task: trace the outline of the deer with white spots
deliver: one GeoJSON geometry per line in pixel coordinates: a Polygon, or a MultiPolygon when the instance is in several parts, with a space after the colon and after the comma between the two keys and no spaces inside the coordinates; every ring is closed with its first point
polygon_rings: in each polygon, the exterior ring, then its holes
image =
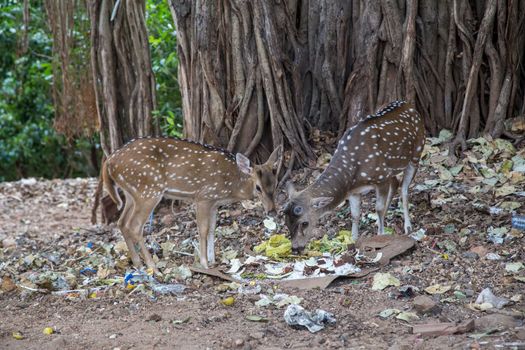
{"type": "Polygon", "coordinates": [[[409,213],[408,190],[416,172],[425,141],[424,121],[412,105],[403,101],[395,101],[382,108],[374,115],[367,116],[345,132],[328,166],[315,182],[301,192],[296,192],[290,182],[288,186],[289,201],[285,207],[285,221],[292,237],[292,248],[296,251],[302,251],[308,242],[314,235],[314,229],[320,217],[332,210],[347,199],[349,200],[352,219],[352,238],[357,241],[360,216],[361,195],[371,190],[376,191],[376,209],[378,217],[378,234],[384,234],[384,218],[393,195],[397,190],[399,183],[396,174],[403,173],[401,188],[403,204],[405,233],[412,231],[409,213]]]}
{"type": "Polygon", "coordinates": [[[102,176],[105,187],[113,201],[121,208],[123,204],[116,187],[121,189],[125,197],[125,204],[118,222],[130,253],[133,264],[137,267],[142,266],[141,255],[147,267],[157,272],[154,261],[145,245],[142,232],[147,219],[163,197],[173,199],[190,201],[195,204],[201,264],[207,269],[209,263],[215,263],[214,238],[217,210],[218,206],[256,197],[260,199],[266,212],[274,212],[274,194],[277,184],[277,168],[280,163],[280,147],[273,152],[266,163],[251,167],[249,159],[240,153],[234,154],[224,150],[190,141],[170,138],[151,137],[133,140],[111,155],[103,164],[102,176]]]}

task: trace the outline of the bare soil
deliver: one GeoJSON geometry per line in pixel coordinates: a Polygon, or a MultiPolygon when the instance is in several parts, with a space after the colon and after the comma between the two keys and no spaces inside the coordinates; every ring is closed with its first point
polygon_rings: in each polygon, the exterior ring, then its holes
{"type": "MultiPolygon", "coordinates": [[[[305,298],[301,305],[309,311],[319,308],[334,313],[337,323],[315,334],[288,326],[283,319],[284,308],[258,308],[253,303],[260,298],[256,295],[235,294],[234,306],[224,306],[219,301],[229,294],[216,289],[224,280],[196,274],[184,282],[188,288],[182,295],[152,297],[145,293],[131,292],[118,285],[94,298],[71,298],[26,290],[18,285],[28,273],[51,268],[60,269],[62,264],[73,266],[77,248],[94,241],[114,243],[123,239],[117,229],[90,225],[90,218],[95,179],[0,183],[0,240],[5,245],[0,250],[0,277],[14,281],[18,287],[11,291],[6,286],[0,293],[0,349],[301,349],[320,349],[341,348],[364,349],[432,349],[525,348],[525,334],[522,319],[525,311],[524,286],[505,270],[506,263],[525,261],[524,238],[519,235],[504,244],[496,245],[486,241],[486,228],[491,225],[510,227],[510,215],[495,216],[476,209],[467,203],[452,203],[434,209],[430,204],[436,193],[431,191],[413,193],[411,214],[416,229],[426,227],[427,235],[414,249],[397,258],[380,270],[398,277],[402,285],[411,285],[420,289],[414,295],[402,296],[394,286],[381,291],[371,291],[373,273],[365,278],[338,280],[325,290],[299,290],[282,288],[271,282],[261,282],[263,290],[272,289],[305,298]],[[491,333],[477,339],[472,336],[483,332],[479,329],[469,333],[425,338],[410,333],[410,324],[459,321],[491,317],[502,313],[514,317],[516,325],[494,326],[491,333]],[[453,286],[447,294],[430,296],[438,303],[439,311],[409,323],[393,318],[383,319],[377,316],[380,311],[389,308],[412,311],[413,296],[424,293],[424,288],[437,283],[453,286]],[[482,312],[467,307],[485,287],[490,287],[495,295],[517,300],[501,310],[482,312]],[[58,250],[70,253],[72,257],[62,256],[57,263],[29,267],[23,264],[24,257],[33,254],[51,253],[58,250]],[[498,253],[503,259],[495,261],[465,253],[477,245],[485,248],[487,252],[498,253]],[[444,233],[443,226],[452,223],[457,230],[469,227],[474,233],[462,236],[457,233],[444,233]],[[463,292],[467,298],[454,302],[441,301],[452,296],[454,289],[463,292]],[[448,252],[438,244],[447,241],[456,242],[457,251],[448,252]],[[247,314],[266,317],[267,322],[253,322],[246,319],[247,314]],[[56,332],[50,335],[43,334],[44,327],[53,327],[56,332]],[[16,247],[5,247],[10,239],[16,239],[16,247]],[[13,338],[13,332],[21,332],[24,338],[20,340],[13,338]]],[[[262,240],[261,207],[249,211],[236,204],[220,213],[219,228],[237,221],[240,232],[219,238],[217,252],[229,246],[239,250],[252,247],[262,240]]],[[[173,211],[168,204],[156,212],[154,233],[148,237],[148,242],[172,240],[177,245],[196,234],[192,208],[184,204],[173,211]]],[[[349,215],[343,212],[326,217],[322,224],[328,232],[350,227],[349,215]]],[[[403,226],[401,214],[390,214],[386,223],[400,234],[403,226]]],[[[177,256],[172,259],[173,265],[192,265],[193,257],[177,256]]],[[[375,223],[363,227],[362,234],[375,234],[375,223]]],[[[369,196],[365,201],[365,215],[373,206],[373,200],[369,196]]],[[[416,183],[429,174],[423,169],[418,175],[416,183]]]]}

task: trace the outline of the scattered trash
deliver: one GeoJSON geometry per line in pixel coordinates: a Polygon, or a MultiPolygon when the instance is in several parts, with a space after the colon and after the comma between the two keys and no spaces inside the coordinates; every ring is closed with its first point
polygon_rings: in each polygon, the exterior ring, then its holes
{"type": "Polygon", "coordinates": [[[226,306],[233,306],[235,302],[235,298],[231,296],[225,298],[220,301],[221,303],[222,304],[226,306]]]}
{"type": "Polygon", "coordinates": [[[43,329],[43,334],[48,335],[50,335],[54,333],[54,329],[51,327],[47,327],[43,329]]]}
{"type": "Polygon", "coordinates": [[[271,236],[268,240],[254,247],[254,252],[263,254],[268,257],[275,258],[285,257],[291,255],[292,251],[292,247],[291,242],[286,236],[281,234],[282,235],[275,235],[271,236]]]}
{"type": "Polygon", "coordinates": [[[257,284],[258,285],[254,285],[242,286],[242,285],[238,287],[238,292],[239,294],[248,295],[252,295],[259,294],[261,291],[261,286],[257,284]]]}
{"type": "Polygon", "coordinates": [[[24,337],[22,333],[17,331],[16,331],[12,333],[12,337],[17,340],[21,340],[25,338],[24,337]]]}
{"type": "Polygon", "coordinates": [[[475,302],[475,306],[481,310],[489,309],[494,307],[498,309],[502,308],[509,303],[509,300],[505,298],[495,296],[492,292],[490,288],[485,288],[478,296],[475,302]]]}
{"type": "Polygon", "coordinates": [[[511,262],[513,263],[508,263],[505,265],[505,269],[506,271],[515,273],[518,272],[525,267],[523,263],[521,262],[511,262]]]}
{"type": "Polygon", "coordinates": [[[260,294],[260,300],[254,303],[257,307],[265,307],[273,304],[278,308],[282,307],[286,305],[296,304],[297,305],[301,303],[303,299],[294,295],[290,295],[283,293],[277,293],[272,296],[268,296],[264,294],[260,294]]]}
{"type": "Polygon", "coordinates": [[[130,289],[134,286],[139,285],[137,284],[147,283],[156,284],[157,282],[150,273],[149,275],[146,271],[140,270],[136,270],[138,271],[129,272],[125,275],[124,280],[124,284],[126,288],[130,289]]]}
{"type": "Polygon", "coordinates": [[[341,230],[333,239],[329,239],[327,235],[324,235],[322,239],[318,240],[313,240],[309,243],[308,247],[308,251],[311,253],[323,253],[340,254],[344,252],[348,249],[348,246],[354,242],[351,236],[351,231],[345,230],[341,230]]]}
{"type": "Polygon", "coordinates": [[[499,255],[500,254],[494,253],[490,252],[492,253],[487,253],[485,256],[486,259],[489,260],[501,260],[501,256],[499,255]]]}
{"type": "Polygon", "coordinates": [[[247,320],[255,322],[268,322],[268,319],[264,317],[256,315],[247,315],[246,318],[247,320]]]}
{"type": "Polygon", "coordinates": [[[411,326],[410,332],[413,334],[417,334],[424,337],[436,337],[444,335],[461,334],[470,332],[474,330],[474,320],[470,320],[459,323],[449,322],[443,323],[439,323],[419,324],[411,326]]]}
{"type": "Polygon", "coordinates": [[[176,319],[172,321],[172,324],[176,325],[181,324],[187,323],[190,319],[189,315],[188,317],[187,317],[183,319],[176,319]]]}
{"type": "Polygon", "coordinates": [[[417,241],[419,241],[423,240],[426,236],[426,231],[424,228],[420,228],[420,229],[416,231],[411,234],[410,233],[410,237],[417,241]]]}
{"type": "Polygon", "coordinates": [[[400,286],[400,281],[389,273],[376,273],[373,278],[373,281],[372,290],[382,290],[389,286],[396,286],[396,287],[400,286]]]}
{"type": "Polygon", "coordinates": [[[312,333],[318,332],[324,328],[325,324],[334,324],[336,321],[334,315],[323,310],[318,309],[313,312],[306,311],[303,307],[295,304],[290,304],[287,308],[284,313],[284,318],[287,324],[291,326],[304,326],[312,333]]]}
{"type": "Polygon", "coordinates": [[[519,230],[525,231],[525,215],[514,215],[511,220],[512,228],[519,230]]]}
{"type": "Polygon", "coordinates": [[[182,284],[151,284],[151,289],[156,293],[164,295],[170,294],[173,295],[178,295],[183,293],[186,288],[186,286],[182,284]]]}
{"type": "Polygon", "coordinates": [[[266,229],[270,231],[274,231],[277,229],[277,225],[276,223],[272,217],[270,217],[263,220],[263,224],[266,229]]]}
{"type": "Polygon", "coordinates": [[[507,235],[508,233],[508,228],[504,227],[495,228],[491,226],[492,227],[489,227],[487,232],[488,234],[488,241],[489,241],[495,244],[502,244],[506,239],[511,238],[507,235]]]}

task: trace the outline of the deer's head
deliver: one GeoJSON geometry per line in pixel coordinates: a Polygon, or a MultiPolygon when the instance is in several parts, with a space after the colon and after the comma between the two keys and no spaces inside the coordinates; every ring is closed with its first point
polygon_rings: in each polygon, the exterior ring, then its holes
{"type": "Polygon", "coordinates": [[[332,197],[313,197],[307,189],[300,192],[296,191],[291,183],[288,182],[287,189],[289,200],[284,209],[285,221],[291,236],[292,244],[292,249],[297,252],[302,252],[309,241],[315,237],[314,229],[317,225],[319,218],[328,210],[327,206],[335,199],[332,197]]]}
{"type": "Polygon", "coordinates": [[[240,170],[252,178],[254,196],[262,202],[265,212],[271,214],[275,214],[275,206],[274,197],[278,181],[278,171],[282,156],[282,147],[278,146],[272,153],[268,159],[264,164],[251,166],[248,158],[239,153],[236,156],[236,160],[240,170]]]}

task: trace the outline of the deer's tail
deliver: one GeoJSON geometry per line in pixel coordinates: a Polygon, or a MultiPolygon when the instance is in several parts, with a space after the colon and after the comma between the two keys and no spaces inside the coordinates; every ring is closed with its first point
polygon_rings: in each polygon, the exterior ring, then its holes
{"type": "Polygon", "coordinates": [[[115,181],[114,181],[109,172],[108,165],[108,160],[107,160],[103,162],[102,167],[102,180],[105,188],[109,195],[112,200],[116,203],[119,210],[122,208],[123,204],[122,200],[119,195],[115,181]]]}

